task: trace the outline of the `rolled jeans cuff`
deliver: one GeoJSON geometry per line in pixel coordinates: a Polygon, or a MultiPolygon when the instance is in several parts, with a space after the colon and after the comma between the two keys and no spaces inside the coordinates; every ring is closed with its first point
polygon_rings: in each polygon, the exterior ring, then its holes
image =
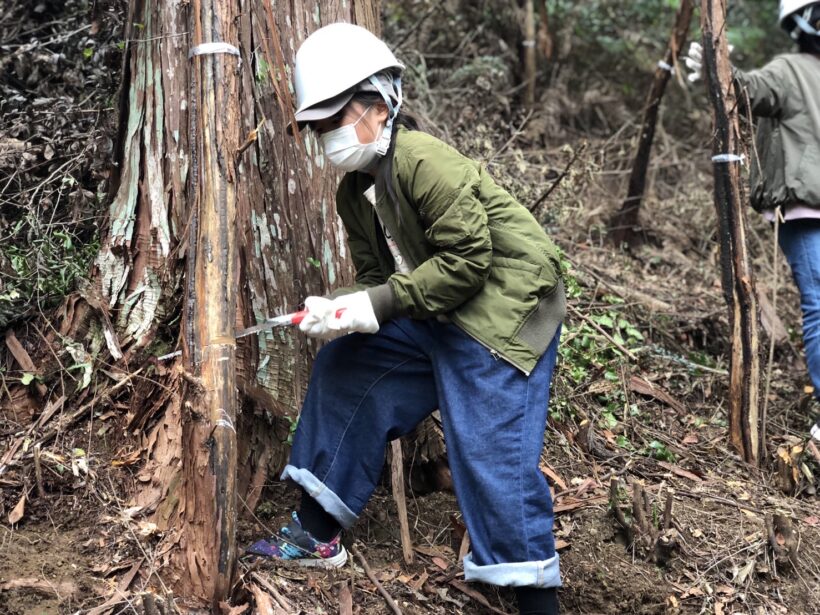
{"type": "Polygon", "coordinates": [[[557,553],[550,559],[539,561],[508,563],[481,566],[474,564],[471,553],[466,555],[463,561],[465,580],[482,582],[498,586],[523,587],[537,587],[541,588],[560,587],[561,583],[559,565],[559,557],[557,553]]]}
{"type": "Polygon", "coordinates": [[[326,512],[334,517],[344,529],[348,529],[356,523],[357,517],[344,503],[341,499],[312,473],[308,470],[298,468],[287,464],[281,476],[282,480],[291,480],[301,487],[318,503],[324,508],[326,512]]]}

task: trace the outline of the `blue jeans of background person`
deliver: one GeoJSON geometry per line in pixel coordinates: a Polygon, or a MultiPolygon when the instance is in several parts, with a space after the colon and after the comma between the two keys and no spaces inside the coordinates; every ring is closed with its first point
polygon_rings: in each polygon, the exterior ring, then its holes
{"type": "Polygon", "coordinates": [[[803,332],[804,348],[809,372],[815,391],[815,396],[820,397],[820,220],[810,219],[789,220],[780,226],[779,237],[780,245],[792,269],[793,275],[800,292],[803,317],[803,332]]]}
{"type": "Polygon", "coordinates": [[[382,473],[387,442],[407,433],[434,410],[440,409],[456,496],[470,535],[472,552],[464,559],[465,579],[505,586],[560,587],[559,558],[554,549],[552,503],[547,481],[538,468],[547,418],[550,383],[556,360],[559,332],[529,377],[505,361],[494,356],[453,324],[402,318],[386,323],[376,335],[350,334],[328,343],[318,354],[296,432],[290,460],[281,477],[297,482],[346,528],[352,526],[367,503],[382,473]]]}

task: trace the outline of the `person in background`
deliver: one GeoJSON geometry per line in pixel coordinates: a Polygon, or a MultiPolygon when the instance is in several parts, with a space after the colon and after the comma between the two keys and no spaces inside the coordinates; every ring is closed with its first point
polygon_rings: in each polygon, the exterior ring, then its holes
{"type": "Polygon", "coordinates": [[[334,339],[319,350],[283,477],[301,487],[301,505],[281,534],[256,542],[247,552],[254,556],[293,560],[306,565],[339,566],[348,558],[339,536],[358,519],[383,473],[386,443],[409,432],[432,411],[440,409],[455,493],[471,540],[471,551],[463,560],[465,579],[515,588],[521,615],[558,614],[559,558],[554,547],[552,503],[548,484],[539,467],[547,419],[551,382],[566,305],[557,249],[528,210],[495,183],[482,166],[436,138],[417,130],[418,124],[402,110],[401,64],[382,41],[361,27],[339,23],[316,30],[297,51],[294,74],[298,129],[310,127],[330,164],[345,173],[336,196],[356,274],[356,285],[324,297],[308,297],[301,330],[309,336],[334,339]]]}
{"type": "MultiPolygon", "coordinates": [[[[751,172],[751,198],[753,207],[773,222],[779,215],[779,243],[789,263],[800,294],[803,317],[803,337],[807,363],[816,398],[820,397],[820,1],[781,0],[779,23],[797,44],[798,52],[778,56],[761,69],[748,72],[733,68],[735,83],[740,88],[739,99],[743,105],[747,94],[749,109],[757,122],[756,151],[751,172]]],[[[702,72],[702,46],[692,42],[685,62],[690,70],[689,81],[698,81],[702,72]]],[[[820,416],[810,433],[820,443],[820,416]]]]}

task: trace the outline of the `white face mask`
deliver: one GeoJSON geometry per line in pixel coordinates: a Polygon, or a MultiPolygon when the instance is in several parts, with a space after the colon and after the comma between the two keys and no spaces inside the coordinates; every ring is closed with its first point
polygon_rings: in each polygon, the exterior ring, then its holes
{"type": "Polygon", "coordinates": [[[325,133],[320,136],[320,142],[323,148],[325,155],[333,166],[347,172],[357,171],[366,168],[371,165],[378,155],[377,149],[379,138],[370,143],[364,144],[360,143],[356,130],[358,124],[372,107],[368,107],[355,122],[325,133]]]}

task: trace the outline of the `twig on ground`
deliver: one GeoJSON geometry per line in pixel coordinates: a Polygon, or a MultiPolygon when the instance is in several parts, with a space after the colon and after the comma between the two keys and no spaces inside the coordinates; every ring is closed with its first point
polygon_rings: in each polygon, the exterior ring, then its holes
{"type": "Polygon", "coordinates": [[[538,218],[540,213],[539,208],[549,197],[552,193],[568,175],[573,166],[586,150],[588,146],[588,142],[584,141],[575,152],[573,156],[567,164],[564,170],[554,181],[550,188],[529,207],[530,211],[538,218]]]}
{"type": "Polygon", "coordinates": [[[276,601],[281,608],[288,612],[293,612],[293,607],[289,601],[278,591],[274,585],[267,580],[264,576],[257,572],[252,572],[251,575],[255,582],[259,583],[276,601]]]}
{"type": "Polygon", "coordinates": [[[502,146],[502,147],[497,150],[486,160],[485,164],[489,166],[499,156],[523,133],[523,129],[533,115],[533,110],[530,110],[519,126],[502,146]]]}
{"type": "Polygon", "coordinates": [[[603,336],[618,349],[632,360],[638,362],[638,357],[633,352],[629,350],[616,340],[599,325],[591,319],[583,314],[573,306],[569,305],[569,310],[576,316],[591,326],[603,336]]]}
{"type": "MultiPolygon", "coordinates": [[[[769,334],[770,340],[767,361],[766,375],[765,378],[764,398],[760,429],[760,454],[765,456],[766,450],[766,443],[769,399],[771,387],[771,380],[774,363],[774,356],[776,337],[773,332],[769,334]]],[[[776,314],[779,285],[778,270],[779,238],[780,226],[782,213],[779,205],[775,210],[773,249],[772,311],[776,314]]]]}
{"type": "Polygon", "coordinates": [[[356,545],[352,545],[351,551],[356,558],[358,559],[370,581],[375,585],[382,596],[395,615],[403,615],[401,610],[393,599],[378,580],[364,557],[359,551],[356,545]]]}
{"type": "Polygon", "coordinates": [[[35,471],[36,481],[39,498],[44,501],[46,498],[43,484],[42,469],[40,459],[40,454],[41,446],[38,444],[33,447],[33,452],[35,471]]]}

